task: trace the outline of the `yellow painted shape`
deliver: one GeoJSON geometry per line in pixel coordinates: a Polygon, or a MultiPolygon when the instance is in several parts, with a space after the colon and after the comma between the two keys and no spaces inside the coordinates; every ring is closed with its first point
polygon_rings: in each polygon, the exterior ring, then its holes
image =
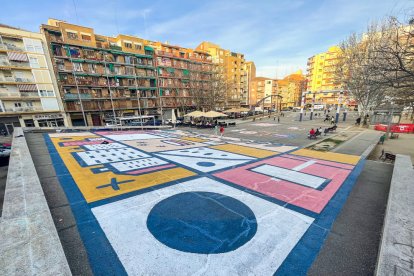
{"type": "Polygon", "coordinates": [[[196,142],[206,142],[209,140],[193,137],[182,137],[179,139],[186,140],[196,142]]]}
{"type": "MultiPolygon", "coordinates": [[[[85,199],[88,203],[128,193],[134,191],[169,182],[196,175],[195,173],[183,168],[173,168],[165,170],[152,172],[147,174],[137,175],[116,174],[110,171],[95,174],[90,170],[93,168],[100,168],[104,165],[99,165],[86,167],[82,167],[72,155],[73,149],[71,150],[67,147],[61,147],[57,144],[60,142],[59,138],[51,138],[52,141],[59,154],[85,199]],[[117,182],[128,180],[134,180],[127,183],[119,184],[119,190],[115,190],[110,186],[98,189],[96,188],[99,186],[111,183],[111,178],[116,178],[117,182]]],[[[82,140],[79,136],[75,138],[82,140]]]]}
{"type": "Polygon", "coordinates": [[[269,151],[261,149],[253,148],[245,146],[238,145],[232,144],[224,144],[222,145],[217,145],[209,147],[214,149],[226,151],[230,152],[249,156],[253,157],[262,158],[268,157],[279,153],[274,151],[269,151]]]}
{"type": "Polygon", "coordinates": [[[337,162],[345,163],[349,164],[356,165],[360,159],[360,157],[359,156],[343,154],[339,153],[329,152],[325,152],[315,151],[307,149],[301,149],[291,153],[291,154],[314,158],[319,159],[337,162]]]}

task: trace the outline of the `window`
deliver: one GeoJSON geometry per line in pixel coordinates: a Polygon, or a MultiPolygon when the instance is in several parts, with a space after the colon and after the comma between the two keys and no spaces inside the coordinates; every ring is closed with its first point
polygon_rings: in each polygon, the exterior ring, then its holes
{"type": "Polygon", "coordinates": [[[39,53],[44,54],[41,40],[35,39],[23,38],[23,40],[25,47],[26,51],[29,52],[39,53]]]}
{"type": "Polygon", "coordinates": [[[82,72],[83,70],[82,64],[80,63],[73,63],[73,70],[77,72],[82,72]]]}
{"type": "Polygon", "coordinates": [[[142,49],[142,45],[140,44],[138,44],[134,43],[135,49],[137,50],[141,50],[142,49]]]}
{"type": "MultiPolygon", "coordinates": [[[[38,84],[39,94],[42,97],[55,97],[55,92],[54,94],[53,86],[48,84],[38,84]]],[[[70,89],[64,89],[65,94],[66,93],[70,92],[70,89]]]]}
{"type": "Polygon", "coordinates": [[[132,43],[124,42],[124,46],[127,48],[133,49],[132,48],[132,43]]]}
{"type": "Polygon", "coordinates": [[[33,107],[33,102],[29,101],[27,102],[26,103],[27,107],[33,107]]]}
{"type": "Polygon", "coordinates": [[[21,102],[15,102],[14,105],[16,107],[21,107],[21,102]]]}
{"type": "Polygon", "coordinates": [[[78,40],[78,34],[76,32],[68,31],[67,30],[67,35],[69,39],[74,40],[78,40]]]}
{"type": "Polygon", "coordinates": [[[126,71],[126,75],[134,75],[134,68],[132,67],[125,67],[126,71]]]}
{"type": "Polygon", "coordinates": [[[88,71],[92,73],[96,73],[96,64],[88,64],[88,71]]]}
{"type": "Polygon", "coordinates": [[[36,82],[39,83],[51,83],[51,80],[49,72],[45,70],[33,70],[33,73],[35,77],[36,82]]]}
{"type": "Polygon", "coordinates": [[[81,34],[81,39],[84,41],[90,42],[91,40],[91,36],[87,34],[81,34]]]}
{"type": "Polygon", "coordinates": [[[39,63],[38,58],[33,57],[29,57],[29,61],[31,68],[40,68],[40,67],[39,63]]]}

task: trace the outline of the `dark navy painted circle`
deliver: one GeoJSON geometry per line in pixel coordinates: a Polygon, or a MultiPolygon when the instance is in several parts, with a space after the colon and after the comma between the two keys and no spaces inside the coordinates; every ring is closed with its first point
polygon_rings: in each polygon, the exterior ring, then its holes
{"type": "Polygon", "coordinates": [[[198,162],[196,163],[198,166],[207,167],[211,167],[216,165],[215,163],[211,162],[198,162]]]}
{"type": "Polygon", "coordinates": [[[255,234],[257,230],[257,225],[256,218],[252,210],[240,201],[228,196],[216,193],[206,192],[185,192],[167,198],[156,204],[150,212],[147,219],[147,227],[154,237],[163,244],[174,249],[185,252],[204,254],[212,254],[223,253],[235,250],[249,241],[255,234]]]}

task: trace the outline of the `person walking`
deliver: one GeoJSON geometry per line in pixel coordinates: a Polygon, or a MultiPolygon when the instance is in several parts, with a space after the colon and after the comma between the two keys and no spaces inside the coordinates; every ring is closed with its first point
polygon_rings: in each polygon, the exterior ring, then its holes
{"type": "Polygon", "coordinates": [[[214,127],[215,136],[218,136],[218,126],[216,123],[214,127]]]}
{"type": "Polygon", "coordinates": [[[224,128],[222,125],[220,128],[220,137],[222,137],[224,133],[224,128]]]}
{"type": "Polygon", "coordinates": [[[335,119],[333,115],[331,118],[331,124],[333,125],[335,123],[335,119]]]}
{"type": "Polygon", "coordinates": [[[280,123],[280,116],[278,116],[278,123],[280,123]]]}

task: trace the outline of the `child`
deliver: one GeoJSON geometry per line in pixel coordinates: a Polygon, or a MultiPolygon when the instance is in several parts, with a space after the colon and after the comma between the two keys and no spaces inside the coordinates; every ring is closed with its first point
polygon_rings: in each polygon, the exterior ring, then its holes
{"type": "Polygon", "coordinates": [[[224,128],[222,125],[220,128],[220,136],[222,137],[224,133],[224,128]]]}

